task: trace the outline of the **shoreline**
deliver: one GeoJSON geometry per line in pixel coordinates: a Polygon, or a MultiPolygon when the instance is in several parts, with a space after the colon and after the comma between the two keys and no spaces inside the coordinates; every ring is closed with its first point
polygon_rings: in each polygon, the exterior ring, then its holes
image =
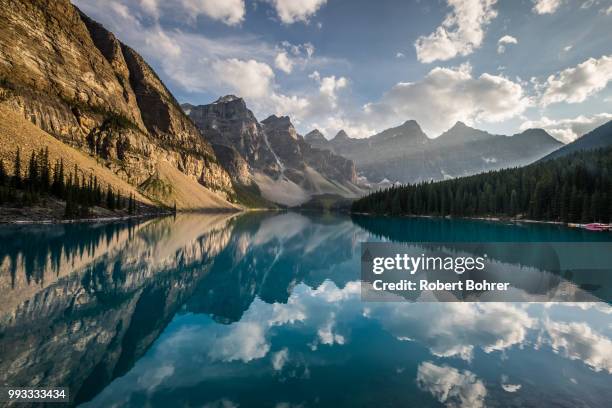
{"type": "Polygon", "coordinates": [[[0,227],[10,225],[58,225],[65,224],[88,223],[105,223],[135,219],[152,218],[171,216],[181,214],[229,214],[247,212],[244,210],[218,209],[203,209],[199,210],[192,210],[172,212],[158,212],[129,215],[106,216],[71,219],[43,219],[39,220],[31,219],[23,219],[9,220],[3,219],[0,215],[0,227]]]}
{"type": "Polygon", "coordinates": [[[391,215],[381,215],[359,212],[349,212],[350,214],[373,217],[380,216],[384,217],[415,218],[422,218],[451,219],[466,220],[487,221],[499,223],[507,223],[518,224],[522,223],[533,224],[543,224],[563,226],[569,228],[574,228],[585,229],[583,226],[590,223],[567,223],[560,221],[537,220],[522,218],[485,217],[468,217],[450,216],[428,215],[399,215],[395,216],[391,215]]]}
{"type": "Polygon", "coordinates": [[[53,219],[31,220],[26,219],[22,220],[4,220],[0,219],[0,228],[4,225],[47,225],[64,224],[87,223],[94,223],[98,222],[102,223],[144,218],[150,218],[173,215],[173,213],[165,213],[150,213],[131,215],[108,217],[96,217],[73,219],[53,219]]]}

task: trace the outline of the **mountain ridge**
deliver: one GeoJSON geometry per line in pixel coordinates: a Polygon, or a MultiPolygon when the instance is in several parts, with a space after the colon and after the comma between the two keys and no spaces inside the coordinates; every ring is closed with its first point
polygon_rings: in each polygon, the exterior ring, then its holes
{"type": "Polygon", "coordinates": [[[312,139],[313,146],[328,150],[353,160],[359,173],[364,176],[373,184],[388,180],[392,182],[411,183],[431,180],[435,181],[509,167],[525,165],[537,160],[560,147],[561,143],[541,129],[529,129],[521,133],[510,136],[492,134],[485,131],[473,128],[460,121],[436,138],[429,138],[415,120],[407,120],[402,124],[363,139],[343,138],[341,143],[323,138],[312,139]]]}
{"type": "Polygon", "coordinates": [[[612,146],[612,120],[604,124],[583,135],[574,141],[553,152],[541,159],[543,161],[566,156],[575,152],[609,147],[612,146]]]}
{"type": "Polygon", "coordinates": [[[259,190],[265,199],[283,205],[293,206],[307,202],[313,195],[326,194],[335,194],[345,197],[355,197],[364,192],[358,183],[354,165],[351,161],[328,150],[312,147],[309,139],[313,136],[302,137],[297,131],[288,116],[271,115],[260,122],[248,107],[243,99],[234,95],[226,95],[209,104],[201,105],[183,104],[182,107],[196,124],[202,133],[207,136],[224,167],[228,169],[235,183],[241,188],[259,190]]]}
{"type": "MultiPolygon", "coordinates": [[[[186,176],[186,183],[180,184],[191,189],[204,189],[220,196],[224,208],[234,207],[226,200],[235,201],[235,195],[229,174],[221,167],[210,144],[203,137],[155,72],[137,52],[117,39],[114,34],[87,16],[66,0],[59,0],[51,3],[34,0],[12,1],[0,0],[0,16],[7,24],[0,26],[0,56],[6,63],[0,66],[0,104],[17,113],[62,142],[96,158],[124,181],[148,194],[144,187],[149,180],[163,178],[162,171],[168,165],[186,176]]],[[[148,195],[152,200],[171,206],[175,203],[175,191],[169,191],[166,195],[148,195]]],[[[187,204],[190,209],[199,207],[196,200],[187,204]]],[[[208,204],[202,203],[202,209],[211,209],[208,204]]],[[[183,197],[195,196],[184,192],[183,197]]]]}

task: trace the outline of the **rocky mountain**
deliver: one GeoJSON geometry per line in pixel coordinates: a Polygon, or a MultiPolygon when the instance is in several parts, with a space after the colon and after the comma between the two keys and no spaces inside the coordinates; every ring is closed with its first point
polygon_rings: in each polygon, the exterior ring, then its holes
{"type": "Polygon", "coordinates": [[[592,150],[600,148],[604,148],[612,146],[612,121],[610,121],[582,136],[573,142],[566,145],[543,158],[542,160],[546,160],[553,159],[565,156],[578,151],[588,150],[592,150]]]}
{"type": "Polygon", "coordinates": [[[118,40],[112,33],[82,13],[67,0],[48,1],[30,0],[15,1],[0,0],[0,104],[23,117],[62,142],[94,157],[122,179],[154,201],[171,205],[176,201],[179,208],[194,208],[233,207],[226,200],[233,200],[235,195],[229,175],[220,165],[211,146],[203,137],[191,120],[186,116],[173,96],[153,70],[138,53],[118,40]]]}
{"type": "MultiPolygon", "coordinates": [[[[484,131],[472,128],[460,122],[437,138],[431,139],[424,133],[416,121],[410,120],[399,126],[364,139],[354,139],[349,137],[342,131],[331,140],[312,135],[311,143],[316,147],[326,149],[353,160],[359,173],[364,176],[371,182],[378,183],[382,181],[409,183],[431,180],[438,180],[469,175],[502,168],[526,165],[558,149],[562,144],[541,129],[530,129],[512,136],[494,135],[484,131]]],[[[309,135],[316,134],[313,130],[309,135]]]]}
{"type": "Polygon", "coordinates": [[[315,148],[303,137],[299,135],[287,116],[279,117],[272,115],[260,123],[248,108],[244,100],[232,95],[227,95],[210,104],[197,106],[189,104],[182,104],[184,110],[212,144],[214,150],[224,167],[228,169],[238,188],[260,193],[266,200],[285,205],[298,205],[319,194],[336,194],[343,197],[355,197],[363,191],[357,182],[355,166],[352,161],[333,153],[329,150],[315,148]]]}

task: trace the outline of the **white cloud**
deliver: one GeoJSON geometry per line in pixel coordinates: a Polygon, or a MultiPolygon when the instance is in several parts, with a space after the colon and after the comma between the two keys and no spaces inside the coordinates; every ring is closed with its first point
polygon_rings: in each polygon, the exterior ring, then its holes
{"type": "Polygon", "coordinates": [[[594,5],[594,4],[598,3],[599,0],[584,0],[582,4],[580,6],[581,9],[587,9],[594,5]]]}
{"type": "Polygon", "coordinates": [[[548,341],[555,352],[561,353],[566,357],[572,360],[581,360],[592,369],[597,372],[602,371],[606,371],[612,375],[612,341],[608,338],[594,331],[590,326],[585,323],[576,323],[578,322],[567,323],[547,321],[544,326],[549,337],[548,341]]]}
{"type": "Polygon", "coordinates": [[[609,16],[610,15],[612,15],[612,6],[610,6],[606,9],[602,9],[601,12],[609,16]]]}
{"type": "Polygon", "coordinates": [[[287,98],[275,98],[278,100],[290,105],[294,108],[291,117],[298,123],[307,118],[311,123],[316,121],[321,118],[330,118],[337,114],[339,109],[338,105],[339,91],[347,87],[349,83],[348,79],[342,76],[338,77],[334,75],[322,77],[317,70],[307,76],[318,84],[318,92],[309,94],[301,98],[295,97],[292,101],[288,101],[287,98]]]}
{"type": "Polygon", "coordinates": [[[485,73],[477,77],[472,77],[470,65],[465,64],[455,68],[434,68],[420,82],[403,82],[397,84],[383,96],[380,101],[365,105],[365,114],[381,129],[399,124],[409,119],[415,119],[430,134],[438,134],[460,120],[468,123],[479,122],[498,122],[520,115],[532,102],[525,94],[521,85],[503,76],[485,73]]]}
{"type": "Polygon", "coordinates": [[[555,75],[550,75],[544,85],[545,90],[541,101],[544,106],[554,103],[564,102],[571,103],[579,103],[584,101],[590,96],[604,89],[612,79],[612,55],[608,56],[603,56],[598,59],[594,58],[590,58],[574,67],[566,69],[555,75]]]}
{"type": "Polygon", "coordinates": [[[522,387],[522,385],[518,384],[502,384],[502,388],[507,392],[512,393],[519,391],[522,387]]]}
{"type": "Polygon", "coordinates": [[[219,80],[231,87],[232,91],[243,97],[250,98],[259,98],[271,94],[271,87],[274,77],[274,72],[270,66],[252,59],[247,61],[231,58],[231,59],[215,61],[212,65],[212,69],[219,80]]]}
{"type": "Polygon", "coordinates": [[[509,379],[507,375],[502,375],[501,378],[501,385],[502,389],[507,392],[512,393],[519,391],[522,387],[522,385],[520,384],[514,384],[508,383],[509,379]]]}
{"type": "Polygon", "coordinates": [[[572,50],[573,46],[573,45],[570,44],[570,45],[565,46],[563,49],[564,52],[568,52],[572,50]]]}
{"type": "Polygon", "coordinates": [[[326,322],[317,330],[318,340],[320,344],[327,345],[332,345],[336,344],[341,345],[345,344],[346,340],[344,336],[335,332],[335,315],[332,313],[328,321],[326,322]]]}
{"type": "Polygon", "coordinates": [[[423,362],[418,366],[417,373],[417,384],[421,389],[429,392],[440,402],[451,408],[479,408],[484,406],[484,400],[487,394],[487,391],[482,381],[476,377],[476,375],[467,370],[462,372],[452,367],[446,365],[440,366],[436,365],[431,362],[423,362]]]}
{"type": "Polygon", "coordinates": [[[115,11],[121,18],[128,20],[132,18],[129,9],[125,4],[119,3],[115,1],[110,1],[109,3],[109,7],[115,11]]]}
{"type": "Polygon", "coordinates": [[[180,0],[185,10],[196,16],[202,14],[207,16],[212,19],[220,21],[228,25],[235,25],[240,23],[244,20],[245,12],[245,5],[244,0],[225,0],[221,1],[215,0],[180,0]]]}
{"type": "Polygon", "coordinates": [[[397,58],[405,58],[405,54],[401,52],[397,52],[395,56],[397,58]]]}
{"type": "Polygon", "coordinates": [[[235,324],[223,335],[215,339],[209,349],[209,357],[214,361],[221,361],[228,362],[240,360],[246,363],[252,360],[264,357],[268,352],[270,348],[270,344],[265,337],[266,332],[264,328],[258,324],[253,322],[240,322],[235,324]]]}
{"type": "Polygon", "coordinates": [[[164,31],[159,27],[157,27],[151,31],[149,36],[145,38],[145,42],[148,47],[153,48],[157,48],[161,54],[165,55],[168,58],[176,58],[181,56],[182,50],[179,44],[164,31]]]}
{"type": "Polygon", "coordinates": [[[324,120],[315,122],[311,125],[313,129],[319,129],[324,134],[330,136],[336,135],[340,130],[344,130],[350,137],[359,138],[364,138],[372,135],[376,133],[377,129],[372,128],[369,124],[353,121],[343,116],[329,115],[324,120]]]}
{"type": "Polygon", "coordinates": [[[555,13],[560,6],[563,0],[534,0],[533,12],[537,14],[550,14],[555,13]]]}
{"type": "Polygon", "coordinates": [[[323,6],[326,4],[327,0],[269,0],[275,9],[282,23],[287,24],[291,24],[299,21],[306,22],[323,6]]]}
{"type": "Polygon", "coordinates": [[[288,74],[290,74],[296,66],[303,68],[307,66],[312,60],[315,50],[314,44],[308,42],[301,44],[293,44],[287,41],[282,41],[277,47],[278,52],[274,60],[274,64],[276,68],[288,74]]]}
{"type": "Polygon", "coordinates": [[[337,95],[337,91],[346,87],[348,83],[347,79],[345,77],[341,77],[329,76],[321,79],[320,84],[320,93],[328,98],[331,103],[332,107],[336,107],[337,95]]]}
{"type": "Polygon", "coordinates": [[[311,104],[310,100],[307,98],[294,95],[286,95],[277,93],[273,93],[270,97],[270,110],[277,115],[286,115],[290,117],[295,126],[299,124],[307,117],[307,112],[311,104]]]}
{"type": "Polygon", "coordinates": [[[591,115],[581,115],[573,118],[557,119],[551,119],[545,116],[538,120],[526,121],[521,124],[521,130],[525,130],[531,128],[542,128],[559,140],[568,143],[572,141],[611,120],[612,120],[612,114],[606,113],[591,115]]]}
{"type": "Polygon", "coordinates": [[[283,51],[278,53],[275,59],[275,66],[280,70],[288,74],[292,73],[293,67],[293,62],[285,51],[283,51]]]}
{"type": "Polygon", "coordinates": [[[157,20],[163,15],[170,15],[181,16],[181,18],[192,20],[200,15],[204,15],[214,20],[220,21],[228,25],[235,25],[240,23],[244,20],[245,14],[245,5],[244,0],[225,0],[221,1],[213,0],[173,0],[169,1],[153,0],[124,0],[130,5],[138,7],[147,15],[157,20]]]}
{"type": "Polygon", "coordinates": [[[498,54],[501,54],[505,52],[506,46],[506,45],[511,44],[518,44],[518,40],[514,37],[509,35],[505,35],[499,39],[498,42],[498,46],[497,50],[498,54]]]}
{"type": "Polygon", "coordinates": [[[157,0],[140,0],[139,3],[143,10],[148,14],[156,18],[159,18],[159,5],[157,0]]]}
{"type": "Polygon", "coordinates": [[[271,360],[274,370],[279,371],[284,367],[288,360],[288,350],[286,347],[273,354],[272,355],[271,360]]]}
{"type": "Polygon", "coordinates": [[[453,8],[452,12],[447,15],[441,25],[432,33],[427,36],[420,36],[415,43],[417,58],[420,62],[429,63],[438,60],[447,60],[459,56],[465,56],[470,54],[481,45],[484,38],[486,26],[497,16],[497,12],[493,7],[497,0],[447,0],[449,6],[453,8]]]}
{"type": "Polygon", "coordinates": [[[433,308],[428,304],[416,304],[408,309],[404,304],[392,304],[383,308],[373,308],[371,312],[372,318],[380,320],[384,328],[397,338],[412,338],[429,348],[430,352],[439,357],[459,357],[467,361],[471,361],[475,349],[479,348],[488,353],[496,351],[502,351],[512,346],[522,344],[525,339],[528,329],[534,326],[534,322],[524,310],[507,304],[497,303],[489,303],[482,305],[471,303],[443,303],[433,308]],[[432,321],[437,323],[431,326],[432,321]],[[460,332],[461,336],[456,335],[460,332]]]}

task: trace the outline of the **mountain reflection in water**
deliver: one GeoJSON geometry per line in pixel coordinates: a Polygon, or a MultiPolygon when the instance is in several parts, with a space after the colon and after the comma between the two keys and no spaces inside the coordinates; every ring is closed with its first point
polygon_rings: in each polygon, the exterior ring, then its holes
{"type": "Polygon", "coordinates": [[[77,406],[248,406],[445,406],[453,407],[555,405],[605,406],[612,398],[612,308],[606,303],[375,303],[362,301],[359,278],[360,242],[381,240],[434,242],[515,241],[585,242],[611,240],[611,236],[547,225],[508,225],[464,220],[402,219],[312,215],[292,213],[258,213],[241,215],[187,215],[145,221],[92,225],[17,226],[0,228],[0,379],[2,384],[23,387],[68,386],[77,406]]]}

